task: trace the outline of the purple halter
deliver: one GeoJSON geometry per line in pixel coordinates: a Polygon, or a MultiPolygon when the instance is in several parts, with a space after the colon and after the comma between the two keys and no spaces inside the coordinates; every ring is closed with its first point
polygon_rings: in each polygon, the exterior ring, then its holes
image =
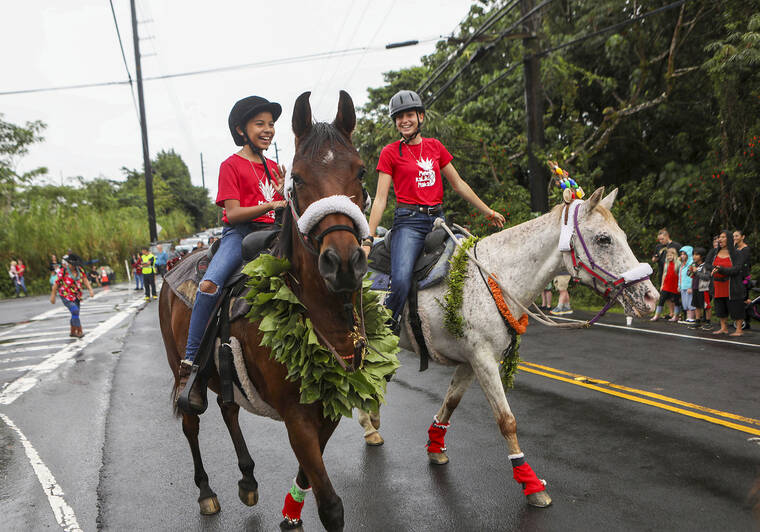
{"type": "MultiPolygon", "coordinates": [[[[579,271],[583,269],[592,276],[594,289],[608,301],[605,305],[588,323],[589,325],[594,323],[609,310],[623,291],[627,288],[648,279],[652,272],[651,266],[645,263],[640,263],[637,267],[627,271],[621,275],[617,276],[607,271],[594,261],[583,238],[579,227],[578,212],[582,203],[577,201],[574,212],[574,235],[580,242],[589,264],[584,263],[577,255],[572,237],[570,241],[570,251],[575,272],[573,278],[577,280],[579,271]],[[603,292],[597,284],[597,279],[602,284],[603,292]]],[[[572,206],[568,205],[567,210],[572,206]]]]}

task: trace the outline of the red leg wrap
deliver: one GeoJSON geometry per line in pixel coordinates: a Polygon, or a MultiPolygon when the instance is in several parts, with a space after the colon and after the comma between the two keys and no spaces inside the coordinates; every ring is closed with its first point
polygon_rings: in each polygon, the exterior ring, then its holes
{"type": "Polygon", "coordinates": [[[538,478],[528,463],[524,461],[521,465],[513,466],[513,478],[519,483],[523,485],[523,491],[526,496],[530,494],[539,492],[545,490],[545,482],[538,478]]]}
{"type": "Polygon", "coordinates": [[[284,506],[282,512],[283,517],[290,519],[292,521],[300,520],[301,514],[302,509],[304,505],[303,501],[299,503],[294,500],[289,492],[286,496],[284,506]]]}
{"type": "Polygon", "coordinates": [[[444,440],[447,429],[450,425],[449,423],[444,424],[438,423],[435,417],[433,422],[428,430],[428,434],[429,438],[427,444],[426,444],[428,452],[433,453],[441,453],[446,451],[444,440]]]}

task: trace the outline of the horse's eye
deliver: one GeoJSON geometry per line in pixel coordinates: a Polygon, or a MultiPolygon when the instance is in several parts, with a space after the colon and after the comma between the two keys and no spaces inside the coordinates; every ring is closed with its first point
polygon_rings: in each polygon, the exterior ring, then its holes
{"type": "Polygon", "coordinates": [[[596,243],[602,246],[606,246],[610,245],[612,241],[610,236],[606,234],[601,234],[596,237],[596,243]]]}
{"type": "Polygon", "coordinates": [[[296,174],[291,174],[291,177],[293,181],[296,186],[302,186],[304,183],[303,179],[298,175],[296,174]]]}
{"type": "Polygon", "coordinates": [[[360,181],[363,181],[365,177],[366,173],[366,169],[365,167],[361,167],[357,175],[357,179],[360,181]]]}

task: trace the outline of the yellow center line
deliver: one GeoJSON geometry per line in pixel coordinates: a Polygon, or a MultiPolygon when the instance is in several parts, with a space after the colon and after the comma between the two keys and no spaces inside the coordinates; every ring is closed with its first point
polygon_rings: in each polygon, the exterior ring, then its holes
{"type": "Polygon", "coordinates": [[[667,404],[608,389],[581,381],[549,373],[529,367],[523,362],[518,368],[524,371],[590,389],[636,402],[659,408],[733,429],[739,431],[760,436],[760,430],[710,416],[686,410],[667,404]]]}
{"type": "Polygon", "coordinates": [[[537,368],[554,373],[573,377],[576,381],[582,379],[593,384],[602,385],[648,397],[713,414],[746,423],[760,426],[760,420],[747,417],[714,409],[700,405],[683,401],[659,394],[615,384],[611,382],[561,370],[538,364],[522,361],[521,364],[537,368]]]}

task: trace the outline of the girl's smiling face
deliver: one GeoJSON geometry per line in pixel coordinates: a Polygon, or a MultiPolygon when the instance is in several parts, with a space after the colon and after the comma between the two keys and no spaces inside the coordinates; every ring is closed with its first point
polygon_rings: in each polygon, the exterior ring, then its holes
{"type": "MultiPolygon", "coordinates": [[[[253,116],[245,125],[245,132],[253,145],[263,151],[269,148],[275,133],[274,120],[271,112],[265,111],[253,116]]],[[[237,130],[241,135],[243,132],[238,125],[237,130]]]]}
{"type": "Polygon", "coordinates": [[[394,120],[396,127],[400,134],[406,137],[413,135],[418,128],[420,123],[424,120],[424,113],[413,110],[408,110],[399,113],[394,120]]]}
{"type": "Polygon", "coordinates": [[[681,251],[679,256],[682,262],[686,262],[687,260],[687,256],[686,252],[681,251]]]}

